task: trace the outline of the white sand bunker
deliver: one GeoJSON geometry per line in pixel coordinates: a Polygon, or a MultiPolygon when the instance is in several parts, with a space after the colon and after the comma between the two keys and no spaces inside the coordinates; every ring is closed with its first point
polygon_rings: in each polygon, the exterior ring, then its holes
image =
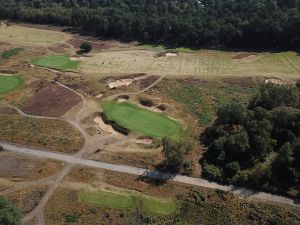
{"type": "Polygon", "coordinates": [[[96,98],[102,98],[103,96],[103,94],[101,93],[97,95],[96,98]]]}
{"type": "Polygon", "coordinates": [[[169,52],[164,55],[167,57],[174,57],[178,56],[178,53],[173,53],[169,52]]]}
{"type": "Polygon", "coordinates": [[[125,79],[118,80],[114,82],[108,84],[109,89],[120,88],[118,87],[125,86],[130,86],[128,85],[132,84],[132,82],[144,79],[148,77],[149,76],[142,76],[140,77],[125,79]]]}
{"type": "Polygon", "coordinates": [[[267,84],[270,83],[278,85],[283,85],[287,83],[287,82],[284,81],[278,78],[269,78],[267,79],[263,82],[267,84]]]}
{"type": "Polygon", "coordinates": [[[114,130],[110,125],[104,123],[101,117],[100,116],[96,116],[94,119],[94,121],[97,125],[98,129],[99,129],[105,132],[110,134],[114,134],[119,135],[119,133],[114,130]]]}
{"type": "Polygon", "coordinates": [[[149,145],[153,143],[153,140],[149,138],[142,138],[144,139],[139,139],[135,140],[135,143],[140,144],[149,145]]]}

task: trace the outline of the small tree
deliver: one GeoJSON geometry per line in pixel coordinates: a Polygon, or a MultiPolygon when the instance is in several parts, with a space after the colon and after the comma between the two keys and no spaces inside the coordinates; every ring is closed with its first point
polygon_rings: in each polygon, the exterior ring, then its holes
{"type": "Polygon", "coordinates": [[[16,206],[6,199],[4,198],[0,198],[0,224],[3,225],[21,225],[21,210],[16,207],[16,206]]]}
{"type": "Polygon", "coordinates": [[[180,139],[166,137],[168,138],[163,138],[163,149],[167,162],[167,166],[171,169],[178,171],[183,162],[185,154],[192,149],[192,145],[191,141],[187,138],[178,138],[180,139]]]}
{"type": "Polygon", "coordinates": [[[80,46],[80,51],[83,53],[87,53],[91,51],[92,49],[92,45],[88,42],[82,42],[82,44],[80,46]]]}

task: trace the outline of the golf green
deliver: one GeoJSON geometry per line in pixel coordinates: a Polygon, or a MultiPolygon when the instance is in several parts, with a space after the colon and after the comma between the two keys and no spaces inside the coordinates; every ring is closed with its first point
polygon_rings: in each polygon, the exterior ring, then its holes
{"type": "Polygon", "coordinates": [[[0,94],[3,94],[12,91],[16,89],[22,85],[24,81],[23,80],[20,76],[11,76],[1,75],[0,73],[0,94]]]}
{"type": "Polygon", "coordinates": [[[134,207],[134,198],[132,195],[120,193],[116,193],[107,191],[99,191],[97,192],[81,192],[80,197],[81,201],[85,203],[97,205],[105,207],[123,209],[130,208],[134,207]]]}
{"type": "Polygon", "coordinates": [[[175,121],[171,119],[160,113],[156,113],[126,102],[120,103],[113,101],[108,101],[101,104],[104,113],[108,120],[114,121],[121,126],[126,128],[135,133],[139,133],[151,136],[151,137],[160,138],[175,135],[179,133],[181,129],[180,125],[175,121]]]}
{"type": "Polygon", "coordinates": [[[41,66],[56,69],[63,69],[61,70],[70,69],[76,69],[78,66],[80,62],[78,61],[74,61],[69,58],[69,56],[65,55],[55,55],[53,56],[46,56],[38,58],[32,61],[32,64],[39,66],[41,66]]]}

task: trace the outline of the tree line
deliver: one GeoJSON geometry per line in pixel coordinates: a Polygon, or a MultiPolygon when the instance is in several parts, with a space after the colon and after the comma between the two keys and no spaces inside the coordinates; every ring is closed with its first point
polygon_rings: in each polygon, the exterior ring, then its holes
{"type": "Polygon", "coordinates": [[[126,40],[138,40],[144,42],[152,42],[173,45],[198,46],[252,47],[257,48],[261,47],[280,48],[300,48],[300,0],[172,0],[61,0],[1,0],[0,5],[0,18],[35,23],[77,27],[85,33],[111,38],[118,38],[126,40]]]}
{"type": "Polygon", "coordinates": [[[237,102],[232,102],[221,107],[217,114],[217,119],[212,127],[207,128],[202,138],[207,147],[202,161],[203,171],[203,175],[208,178],[226,183],[246,185],[271,191],[283,193],[288,195],[300,197],[300,88],[300,84],[298,81],[297,85],[285,85],[265,84],[260,87],[259,91],[252,99],[247,107],[237,102]]]}

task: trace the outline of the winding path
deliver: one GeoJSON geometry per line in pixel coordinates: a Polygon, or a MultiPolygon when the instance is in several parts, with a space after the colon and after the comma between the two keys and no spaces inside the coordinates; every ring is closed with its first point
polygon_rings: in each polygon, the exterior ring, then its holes
{"type": "MultiPolygon", "coordinates": [[[[170,180],[186,184],[204,187],[214,189],[218,189],[226,191],[230,191],[244,198],[250,198],[257,199],[265,201],[269,201],[297,206],[300,206],[300,202],[297,201],[290,198],[274,195],[268,193],[260,192],[251,189],[228,185],[222,185],[202,179],[161,172],[157,171],[144,169],[125,165],[114,164],[105,162],[90,160],[82,158],[76,155],[69,155],[60,153],[56,153],[40,149],[35,149],[26,147],[19,145],[4,142],[0,142],[0,144],[5,150],[33,156],[41,158],[45,158],[55,160],[67,162],[67,167],[64,171],[60,176],[56,178],[60,182],[55,182],[53,186],[49,189],[53,190],[47,194],[53,193],[57,186],[74,164],[103,169],[112,171],[117,172],[130,174],[148,178],[164,180],[170,180]]],[[[35,210],[31,212],[35,215],[35,210]]],[[[38,207],[36,210],[40,210],[38,207]]]]}

